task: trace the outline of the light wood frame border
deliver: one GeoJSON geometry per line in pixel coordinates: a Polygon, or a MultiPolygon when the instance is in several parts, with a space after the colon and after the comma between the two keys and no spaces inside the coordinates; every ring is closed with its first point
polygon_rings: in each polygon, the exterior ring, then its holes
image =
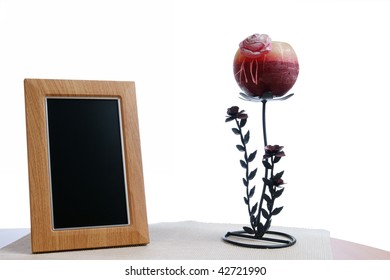
{"type": "Polygon", "coordinates": [[[135,82],[101,81],[66,80],[31,79],[24,79],[27,139],[30,201],[31,229],[31,244],[33,253],[82,249],[136,245],[141,245],[149,243],[149,236],[146,209],[143,174],[135,88],[135,82]],[[48,139],[46,121],[46,107],[45,97],[77,97],[120,98],[124,152],[130,220],[130,225],[105,227],[53,230],[48,152],[48,139]]]}

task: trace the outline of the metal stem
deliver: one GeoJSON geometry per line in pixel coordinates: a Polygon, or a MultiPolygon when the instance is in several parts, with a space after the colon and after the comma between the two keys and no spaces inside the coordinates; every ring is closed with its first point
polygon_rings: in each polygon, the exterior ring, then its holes
{"type": "MultiPolygon", "coordinates": [[[[262,125],[263,131],[264,147],[267,146],[267,142],[266,123],[266,106],[267,100],[263,99],[265,100],[262,100],[263,105],[262,108],[262,125]]],[[[265,190],[266,192],[266,185],[264,182],[262,192],[259,203],[257,219],[256,220],[257,227],[258,226],[260,225],[261,217],[261,210],[263,205],[265,190]]],[[[266,167],[265,170],[264,178],[268,178],[268,170],[266,167]]]]}
{"type": "MultiPolygon", "coordinates": [[[[244,156],[245,162],[247,166],[246,167],[245,179],[247,183],[246,188],[246,197],[248,201],[247,206],[249,217],[251,217],[251,211],[249,193],[249,165],[247,151],[246,145],[243,134],[242,129],[238,120],[236,119],[235,119],[238,130],[239,130],[241,142],[244,148],[244,156]]],[[[250,218],[250,223],[252,228],[255,230],[254,224],[250,218]]]]}
{"type": "Polygon", "coordinates": [[[263,105],[262,108],[262,119],[263,135],[264,143],[264,147],[268,145],[267,142],[266,124],[266,106],[267,100],[262,100],[263,105]]]}

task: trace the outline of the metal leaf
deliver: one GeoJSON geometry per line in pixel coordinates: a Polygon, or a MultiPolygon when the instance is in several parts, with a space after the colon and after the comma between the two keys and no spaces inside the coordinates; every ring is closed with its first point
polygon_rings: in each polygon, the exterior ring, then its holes
{"type": "Polygon", "coordinates": [[[258,203],[256,203],[252,208],[250,212],[250,213],[252,216],[255,212],[256,214],[258,203]]]}
{"type": "Polygon", "coordinates": [[[225,122],[229,122],[235,119],[235,117],[227,117],[225,120],[225,122]]]}
{"type": "Polygon", "coordinates": [[[262,162],[265,168],[270,169],[272,168],[271,162],[270,164],[268,161],[269,160],[263,160],[262,162]]]}
{"type": "Polygon", "coordinates": [[[236,145],[236,147],[239,151],[244,152],[245,150],[245,148],[241,145],[236,145]]]}
{"type": "Polygon", "coordinates": [[[276,215],[280,213],[282,211],[283,207],[284,206],[276,208],[272,211],[272,215],[276,215]]]}
{"type": "Polygon", "coordinates": [[[253,178],[255,177],[257,172],[257,168],[251,172],[248,177],[248,181],[249,180],[255,179],[253,178]]]}
{"type": "Polygon", "coordinates": [[[274,163],[278,163],[280,161],[281,157],[275,157],[274,159],[274,163]]]}
{"type": "Polygon", "coordinates": [[[249,202],[247,198],[245,197],[244,196],[244,201],[247,206],[249,202]]]}
{"type": "Polygon", "coordinates": [[[252,162],[255,158],[257,153],[257,150],[255,151],[249,155],[248,160],[248,162],[252,162]]]}
{"type": "Polygon", "coordinates": [[[240,163],[242,167],[246,169],[247,168],[247,164],[244,162],[246,161],[240,160],[240,163]]]}
{"type": "Polygon", "coordinates": [[[243,183],[246,188],[248,186],[248,182],[244,177],[243,179],[243,183]]]}
{"type": "Polygon", "coordinates": [[[247,122],[247,119],[241,119],[240,124],[239,124],[241,128],[243,128],[247,122]]]}
{"type": "Polygon", "coordinates": [[[248,130],[244,138],[244,143],[247,144],[248,144],[250,137],[250,131],[248,130]]]}
{"type": "Polygon", "coordinates": [[[261,212],[264,217],[264,218],[268,220],[270,217],[270,216],[266,210],[265,209],[261,209],[261,212]]]}
{"type": "Polygon", "coordinates": [[[250,191],[248,195],[249,198],[253,197],[253,194],[254,196],[256,186],[254,186],[250,191]]]}
{"type": "Polygon", "coordinates": [[[269,203],[273,200],[265,193],[263,195],[264,200],[268,203],[269,203]]]}
{"type": "Polygon", "coordinates": [[[284,190],[284,188],[280,188],[282,189],[276,191],[274,194],[274,198],[277,198],[281,196],[284,190]]]}
{"type": "Polygon", "coordinates": [[[244,226],[243,229],[246,233],[251,234],[255,233],[254,232],[252,228],[244,226]]]}
{"type": "Polygon", "coordinates": [[[282,171],[278,173],[274,176],[274,180],[276,181],[280,180],[284,173],[284,171],[282,171]]]}
{"type": "Polygon", "coordinates": [[[240,133],[239,129],[235,128],[232,128],[233,133],[237,135],[241,134],[240,133]]]}

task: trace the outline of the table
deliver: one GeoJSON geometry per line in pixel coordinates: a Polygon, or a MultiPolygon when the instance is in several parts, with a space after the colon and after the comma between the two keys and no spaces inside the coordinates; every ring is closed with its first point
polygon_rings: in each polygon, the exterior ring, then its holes
{"type": "Polygon", "coordinates": [[[272,259],[332,259],[341,260],[345,259],[354,260],[360,259],[371,260],[390,260],[390,252],[335,238],[331,238],[328,231],[320,229],[306,229],[282,227],[276,227],[272,229],[289,233],[297,237],[297,244],[291,247],[283,249],[263,250],[243,248],[226,243],[221,240],[222,235],[227,231],[240,229],[241,225],[204,223],[190,221],[152,224],[149,226],[151,241],[150,245],[142,246],[77,251],[41,254],[31,254],[29,229],[0,229],[0,254],[0,259],[272,259]]]}

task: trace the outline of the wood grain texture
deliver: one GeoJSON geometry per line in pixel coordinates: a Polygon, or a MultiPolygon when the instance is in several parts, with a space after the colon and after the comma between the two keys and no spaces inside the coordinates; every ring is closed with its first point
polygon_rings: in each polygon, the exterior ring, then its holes
{"type": "Polygon", "coordinates": [[[135,89],[135,82],[64,80],[25,79],[24,83],[25,89],[26,124],[27,134],[28,160],[30,200],[32,253],[55,251],[134,245],[140,245],[149,243],[149,236],[146,210],[141,152],[135,89]],[[47,133],[45,99],[47,97],[112,97],[120,99],[121,109],[127,189],[131,225],[63,230],[53,230],[48,152],[48,137],[47,133]]]}

